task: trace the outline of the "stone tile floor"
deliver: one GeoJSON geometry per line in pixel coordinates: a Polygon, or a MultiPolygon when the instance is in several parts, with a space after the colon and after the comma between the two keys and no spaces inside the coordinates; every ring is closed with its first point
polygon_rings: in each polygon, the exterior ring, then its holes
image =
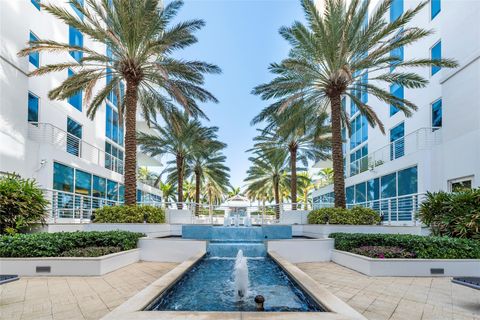
{"type": "Polygon", "coordinates": [[[47,319],[67,319],[71,320],[82,319],[99,319],[158,278],[169,271],[178,264],[172,263],[139,262],[100,277],[23,277],[19,280],[0,286],[0,319],[36,319],[40,320],[47,319]]]}
{"type": "MultiPolygon", "coordinates": [[[[333,263],[301,263],[299,267],[322,285],[371,320],[398,320],[402,319],[413,320],[441,320],[445,319],[454,320],[459,319],[480,320],[480,292],[475,290],[451,284],[449,278],[402,278],[368,277],[333,263]]],[[[24,277],[17,281],[0,286],[0,319],[98,319],[176,266],[174,263],[139,262],[100,277],[24,277]]]]}
{"type": "Polygon", "coordinates": [[[435,320],[480,319],[480,291],[453,284],[450,277],[434,278],[392,277],[369,277],[333,263],[302,263],[297,266],[330,291],[361,313],[370,320],[435,320]]]}

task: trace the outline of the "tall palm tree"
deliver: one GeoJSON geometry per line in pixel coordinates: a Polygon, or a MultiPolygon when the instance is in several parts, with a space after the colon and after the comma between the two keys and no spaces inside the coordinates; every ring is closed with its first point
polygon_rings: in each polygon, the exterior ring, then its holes
{"type": "Polygon", "coordinates": [[[220,69],[214,65],[198,61],[187,61],[171,56],[174,51],[184,48],[198,41],[193,33],[206,24],[201,20],[192,20],[169,26],[184,2],[174,1],[165,6],[158,0],[85,0],[85,7],[81,1],[70,1],[80,15],[73,13],[61,6],[52,4],[41,4],[43,9],[82,33],[95,42],[106,45],[108,52],[98,52],[92,49],[46,39],[30,42],[28,47],[19,52],[20,57],[35,52],[62,53],[79,52],[82,57],[79,62],[61,62],[40,67],[29,74],[35,76],[72,69],[74,74],[48,93],[49,98],[63,100],[81,91],[85,92],[85,101],[87,105],[87,115],[93,118],[111,92],[119,96],[121,84],[126,83],[126,93],[119,106],[119,112],[125,120],[125,204],[136,204],[136,153],[137,149],[136,128],[137,102],[142,99],[141,110],[148,123],[158,113],[164,116],[178,104],[194,115],[203,115],[196,102],[217,101],[213,95],[202,88],[205,73],[219,73],[220,69]],[[99,91],[93,96],[93,88],[99,86],[99,91]]]}
{"type": "Polygon", "coordinates": [[[288,174],[288,154],[286,150],[281,149],[277,149],[277,152],[266,152],[259,148],[256,152],[255,156],[248,158],[252,163],[251,167],[247,170],[247,176],[244,181],[248,184],[247,190],[247,194],[253,192],[268,193],[268,191],[273,192],[275,203],[277,206],[277,220],[279,217],[279,212],[278,207],[280,204],[280,191],[282,187],[288,188],[290,181],[290,175],[288,174]]]}
{"type": "Polygon", "coordinates": [[[160,189],[162,192],[163,199],[165,206],[166,206],[168,202],[173,201],[175,201],[175,189],[174,185],[168,183],[164,183],[160,182],[160,189]]]}
{"type": "Polygon", "coordinates": [[[326,0],[323,15],[319,12],[313,0],[301,0],[307,23],[296,22],[290,27],[281,28],[280,33],[291,45],[290,56],[279,63],[272,63],[269,70],[276,76],[271,82],[257,86],[253,91],[264,99],[276,99],[276,103],[269,108],[269,113],[278,113],[300,103],[313,110],[323,111],[329,109],[331,117],[332,137],[332,155],[334,174],[335,207],[345,207],[345,188],[341,134],[342,124],[349,129],[348,116],[341,106],[341,97],[348,96],[366,118],[372,127],[378,126],[384,134],[384,126],[371,106],[360,99],[358,93],[370,94],[377,99],[397,108],[409,117],[417,107],[412,101],[395,96],[381,87],[385,84],[395,84],[411,89],[425,87],[429,81],[417,73],[406,71],[411,68],[436,66],[441,67],[455,67],[458,63],[449,59],[403,59],[395,53],[397,49],[410,45],[431,35],[432,31],[413,26],[409,23],[429,2],[423,2],[414,8],[407,10],[393,22],[386,20],[393,0],[383,0],[375,8],[367,20],[367,15],[371,0],[353,0],[347,5],[345,0],[326,0]]]}
{"type": "Polygon", "coordinates": [[[322,168],[318,173],[318,174],[320,177],[320,185],[318,186],[322,187],[331,184],[333,181],[334,172],[332,168],[322,168]]]}
{"type": "Polygon", "coordinates": [[[171,119],[163,127],[155,123],[152,125],[157,134],[138,133],[138,140],[142,151],[152,156],[169,154],[174,156],[174,160],[169,161],[165,172],[168,174],[167,181],[172,182],[176,180],[177,188],[177,200],[180,209],[182,207],[181,203],[184,202],[183,193],[183,181],[185,176],[186,164],[187,158],[193,153],[195,149],[201,148],[209,143],[215,138],[218,128],[214,127],[204,127],[199,120],[193,119],[185,112],[172,111],[171,119]]]}
{"type": "Polygon", "coordinates": [[[185,202],[193,202],[195,198],[195,191],[196,187],[194,182],[186,180],[185,182],[184,180],[183,191],[183,198],[185,202]]]}
{"type": "Polygon", "coordinates": [[[241,188],[239,187],[235,187],[231,186],[229,191],[228,192],[228,197],[230,198],[240,194],[241,192],[241,188]]]}
{"type": "Polygon", "coordinates": [[[311,203],[310,197],[310,193],[315,187],[314,183],[313,183],[311,175],[307,172],[302,172],[298,174],[304,179],[300,179],[299,182],[298,186],[300,193],[299,199],[299,203],[302,202],[304,206],[305,210],[308,209],[308,204],[311,203]]]}
{"type": "Polygon", "coordinates": [[[330,126],[325,123],[328,116],[325,112],[317,116],[306,116],[308,111],[302,105],[298,105],[281,113],[267,114],[266,120],[262,113],[253,119],[252,125],[264,120],[268,122],[267,128],[262,131],[262,134],[254,138],[256,148],[261,148],[267,152],[276,152],[276,149],[285,149],[289,151],[289,156],[291,179],[290,194],[292,205],[292,209],[296,210],[297,196],[297,162],[300,161],[304,167],[307,167],[309,160],[315,161],[324,160],[330,157],[331,136],[330,135],[330,126]]]}

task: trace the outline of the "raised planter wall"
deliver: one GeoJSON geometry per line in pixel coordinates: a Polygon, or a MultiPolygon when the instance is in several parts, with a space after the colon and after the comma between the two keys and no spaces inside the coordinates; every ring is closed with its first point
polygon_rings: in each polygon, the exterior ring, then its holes
{"type": "Polygon", "coordinates": [[[308,210],[286,210],[281,212],[280,217],[280,223],[283,224],[289,224],[293,225],[296,224],[300,225],[309,223],[308,222],[307,217],[310,211],[308,210]]]}
{"type": "Polygon", "coordinates": [[[143,238],[139,240],[138,246],[140,250],[140,260],[146,261],[167,262],[182,262],[200,252],[206,253],[206,241],[178,239],[165,239],[143,238]]]}
{"type": "Polygon", "coordinates": [[[107,255],[99,257],[68,257],[64,258],[60,257],[30,258],[0,258],[0,274],[16,274],[22,276],[99,276],[121,268],[135,262],[139,261],[140,257],[140,249],[133,249],[126,251],[107,255]]]}
{"type": "Polygon", "coordinates": [[[326,262],[331,260],[331,253],[334,246],[334,239],[293,239],[291,240],[272,240],[267,242],[267,248],[268,252],[276,252],[289,261],[293,263],[314,262],[326,262]]]}
{"type": "Polygon", "coordinates": [[[338,225],[328,224],[326,225],[303,225],[302,227],[303,235],[308,237],[319,238],[327,238],[331,233],[335,233],[339,232],[344,233],[371,233],[376,234],[405,234],[420,235],[422,234],[422,230],[421,226],[395,226],[373,225],[338,225]]]}
{"type": "Polygon", "coordinates": [[[190,224],[193,222],[193,218],[192,213],[190,210],[168,209],[167,209],[166,212],[166,222],[170,224],[190,224]]]}
{"type": "Polygon", "coordinates": [[[467,276],[480,277],[480,259],[377,259],[363,256],[343,251],[336,250],[332,250],[332,261],[338,264],[359,272],[369,276],[398,276],[419,277],[452,276],[450,277],[461,276],[467,276]]]}

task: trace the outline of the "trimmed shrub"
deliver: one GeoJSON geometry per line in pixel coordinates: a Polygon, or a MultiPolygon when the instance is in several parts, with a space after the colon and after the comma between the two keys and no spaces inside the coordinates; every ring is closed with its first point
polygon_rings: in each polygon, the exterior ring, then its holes
{"type": "Polygon", "coordinates": [[[308,216],[308,224],[326,224],[365,225],[371,225],[378,224],[381,220],[380,216],[377,212],[370,208],[357,206],[350,209],[338,208],[323,208],[311,211],[308,216]]]}
{"type": "Polygon", "coordinates": [[[110,254],[115,253],[122,251],[120,247],[88,247],[84,248],[76,248],[65,251],[60,255],[63,257],[97,257],[110,254]]]}
{"type": "Polygon", "coordinates": [[[375,246],[398,247],[414,254],[416,258],[427,259],[480,259],[480,241],[469,239],[465,239],[446,237],[426,236],[395,234],[362,234],[332,233],[329,237],[335,239],[335,249],[351,252],[355,249],[367,246],[375,246]]]}
{"type": "Polygon", "coordinates": [[[122,205],[120,206],[105,206],[94,211],[92,221],[96,223],[145,223],[143,222],[152,223],[165,223],[165,212],[163,208],[145,205],[140,206],[130,205],[132,206],[122,205]]]}
{"type": "Polygon", "coordinates": [[[92,247],[118,247],[122,251],[133,249],[137,247],[137,242],[140,237],[145,236],[141,233],[137,233],[125,231],[108,231],[106,232],[93,231],[89,232],[71,232],[49,233],[18,234],[11,236],[0,236],[0,257],[59,257],[64,255],[62,253],[77,249],[92,247]]]}
{"type": "Polygon", "coordinates": [[[361,247],[352,249],[351,252],[357,254],[373,258],[378,258],[382,259],[389,258],[399,258],[408,259],[415,258],[415,254],[407,251],[399,247],[389,246],[363,246],[361,247]]]}
{"type": "Polygon", "coordinates": [[[47,214],[46,210],[48,203],[39,187],[35,181],[31,179],[23,179],[15,175],[8,175],[0,178],[0,234],[14,234],[18,232],[26,232],[34,224],[39,223],[44,224],[47,214]]]}
{"type": "Polygon", "coordinates": [[[450,193],[445,192],[427,193],[425,201],[421,204],[418,216],[423,223],[429,226],[433,235],[466,238],[480,239],[480,189],[471,190],[467,189],[458,192],[450,193]]]}

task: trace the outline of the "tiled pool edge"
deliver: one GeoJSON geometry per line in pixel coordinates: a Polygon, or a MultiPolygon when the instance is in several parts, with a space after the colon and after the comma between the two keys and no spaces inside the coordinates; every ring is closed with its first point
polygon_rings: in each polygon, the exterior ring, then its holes
{"type": "Polygon", "coordinates": [[[117,320],[150,319],[164,320],[171,319],[190,319],[194,320],[219,319],[225,320],[234,319],[276,319],[280,320],[285,319],[305,320],[314,318],[318,319],[333,320],[365,320],[367,319],[325,289],[319,286],[316,282],[297,267],[284,259],[274,251],[268,253],[280,266],[291,277],[321,305],[326,308],[328,312],[214,312],[207,312],[183,311],[179,312],[165,311],[142,311],[149,305],[163,292],[167,290],[172,286],[201,259],[203,258],[206,252],[202,250],[158,279],[101,319],[106,320],[117,320]]]}

